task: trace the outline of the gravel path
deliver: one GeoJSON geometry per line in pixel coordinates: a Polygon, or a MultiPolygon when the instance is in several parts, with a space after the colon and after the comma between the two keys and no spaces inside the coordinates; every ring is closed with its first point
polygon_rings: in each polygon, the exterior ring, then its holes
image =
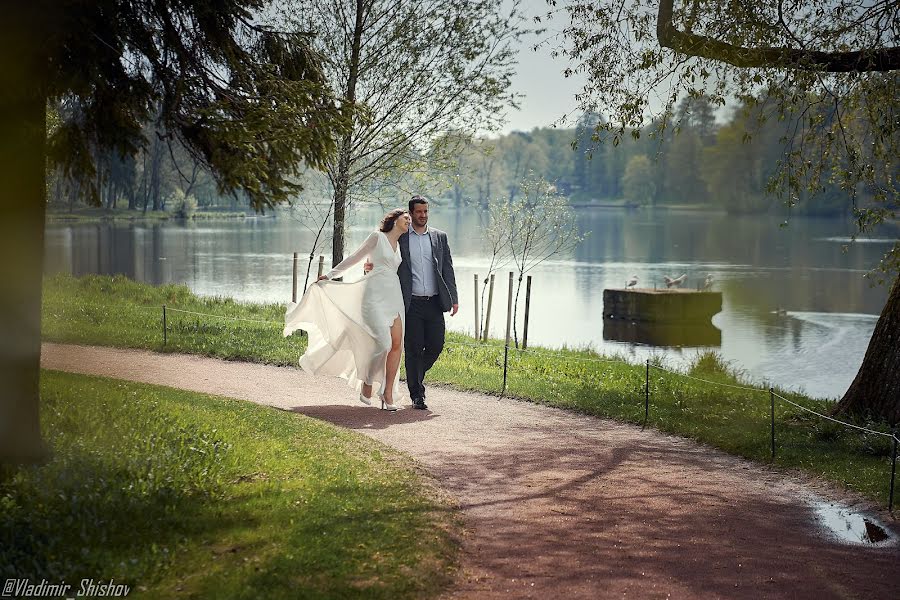
{"type": "MultiPolygon", "coordinates": [[[[631,426],[518,401],[429,387],[428,412],[408,408],[393,414],[360,405],[340,380],[310,377],[299,370],[173,354],[47,343],[43,347],[42,364],[45,368],[126,379],[243,399],[307,415],[361,432],[414,456],[458,501],[466,529],[462,547],[462,572],[448,598],[850,598],[900,598],[900,553],[895,532],[891,541],[876,547],[839,542],[818,525],[810,502],[837,497],[826,486],[797,480],[687,440],[631,426]]],[[[896,523],[883,513],[875,515],[896,532],[896,523]]]]}

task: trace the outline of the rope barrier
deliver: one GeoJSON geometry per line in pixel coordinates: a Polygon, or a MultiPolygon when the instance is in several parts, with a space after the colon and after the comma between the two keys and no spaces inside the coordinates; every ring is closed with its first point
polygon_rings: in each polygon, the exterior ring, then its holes
{"type": "Polygon", "coordinates": [[[768,391],[755,388],[723,383],[704,379],[670,370],[656,365],[651,364],[650,367],[658,369],[676,375],[686,378],[711,384],[748,391],[765,393],[768,391]]]}
{"type": "MultiPolygon", "coordinates": [[[[591,358],[568,356],[557,353],[549,352],[541,352],[529,349],[515,348],[511,347],[510,350],[521,352],[526,352],[541,356],[562,358],[566,360],[572,360],[588,362],[607,363],[619,363],[634,366],[627,362],[619,359],[613,359],[591,358]]],[[[486,344],[470,344],[459,342],[446,342],[445,345],[452,345],[485,349],[491,349],[502,350],[505,346],[490,346],[486,344]]]]}
{"type": "Polygon", "coordinates": [[[479,349],[491,349],[502,350],[503,347],[499,347],[482,344],[471,344],[460,342],[454,342],[445,342],[445,346],[450,345],[478,348],[479,349]]]}
{"type": "Polygon", "coordinates": [[[778,394],[773,392],[776,397],[796,407],[830,421],[849,427],[863,431],[871,434],[894,438],[896,439],[894,435],[890,433],[886,433],[873,430],[838,420],[805,407],[789,400],[778,394]]]}
{"type": "Polygon", "coordinates": [[[521,352],[526,352],[541,356],[556,357],[562,358],[568,360],[572,360],[588,362],[607,363],[619,363],[631,366],[638,366],[619,359],[610,359],[596,358],[582,357],[568,356],[552,352],[542,352],[524,348],[520,349],[512,348],[515,350],[521,352]]]}
{"type": "Polygon", "coordinates": [[[217,315],[209,313],[203,313],[178,309],[167,307],[167,311],[194,315],[211,317],[228,320],[248,322],[270,324],[278,325],[283,327],[284,323],[279,321],[259,320],[217,315]]]}

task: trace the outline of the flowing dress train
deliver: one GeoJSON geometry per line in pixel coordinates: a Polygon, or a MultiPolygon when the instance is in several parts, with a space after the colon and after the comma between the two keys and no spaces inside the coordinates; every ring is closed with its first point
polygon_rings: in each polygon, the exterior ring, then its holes
{"type": "MultiPolygon", "coordinates": [[[[299,362],[303,370],[315,375],[331,375],[346,379],[349,386],[360,392],[364,383],[373,385],[373,397],[382,394],[386,387],[386,357],[391,347],[390,328],[398,316],[405,331],[405,310],[397,270],[402,260],[398,246],[395,251],[384,233],[377,231],[370,235],[354,253],[332,269],[327,275],[329,279],[312,284],[298,303],[289,303],[285,318],[284,336],[288,336],[298,329],[307,330],[309,345],[299,362]],[[339,277],[367,257],[373,265],[373,270],[359,280],[351,282],[330,281],[335,277],[339,277]]],[[[399,399],[399,369],[391,385],[395,402],[399,399]]]]}

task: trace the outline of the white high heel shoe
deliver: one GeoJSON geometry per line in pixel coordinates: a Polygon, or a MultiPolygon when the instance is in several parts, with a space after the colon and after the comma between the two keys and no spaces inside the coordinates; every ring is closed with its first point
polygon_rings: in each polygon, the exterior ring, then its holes
{"type": "Polygon", "coordinates": [[[396,405],[386,402],[383,395],[381,395],[381,408],[390,412],[397,411],[401,408],[396,405]]]}
{"type": "Polygon", "coordinates": [[[359,396],[359,401],[368,406],[371,406],[371,398],[365,397],[361,392],[359,396]]]}

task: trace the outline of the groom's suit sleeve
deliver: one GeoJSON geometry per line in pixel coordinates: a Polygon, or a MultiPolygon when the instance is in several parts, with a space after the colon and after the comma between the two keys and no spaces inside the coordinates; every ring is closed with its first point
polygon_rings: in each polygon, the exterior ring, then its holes
{"type": "Polygon", "coordinates": [[[442,276],[448,287],[451,297],[451,304],[458,304],[458,296],[451,253],[446,234],[444,235],[442,270],[442,276]]]}

